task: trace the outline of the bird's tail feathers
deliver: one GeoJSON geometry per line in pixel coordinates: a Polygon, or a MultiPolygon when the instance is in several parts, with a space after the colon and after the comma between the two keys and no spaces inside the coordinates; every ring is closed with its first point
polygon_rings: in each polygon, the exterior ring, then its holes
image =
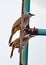
{"type": "Polygon", "coordinates": [[[8,45],[11,46],[12,46],[13,42],[12,42],[8,45]]]}
{"type": "Polygon", "coordinates": [[[9,40],[9,45],[11,42],[13,34],[11,34],[9,40]]]}
{"type": "Polygon", "coordinates": [[[12,58],[13,54],[14,48],[12,47],[10,58],[12,58]]]}

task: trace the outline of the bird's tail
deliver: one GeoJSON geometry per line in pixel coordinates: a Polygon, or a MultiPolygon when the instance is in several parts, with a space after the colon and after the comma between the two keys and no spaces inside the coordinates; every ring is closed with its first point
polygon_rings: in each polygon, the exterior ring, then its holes
{"type": "Polygon", "coordinates": [[[9,45],[11,42],[13,34],[11,34],[9,40],[9,45]]]}
{"type": "Polygon", "coordinates": [[[14,48],[12,47],[10,58],[12,58],[13,54],[14,48]]]}
{"type": "Polygon", "coordinates": [[[11,46],[12,46],[13,42],[12,42],[8,45],[11,46]]]}

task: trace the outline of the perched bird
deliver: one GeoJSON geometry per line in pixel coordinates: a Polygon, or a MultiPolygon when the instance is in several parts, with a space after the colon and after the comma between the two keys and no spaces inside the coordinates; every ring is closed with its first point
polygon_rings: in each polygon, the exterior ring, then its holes
{"type": "MultiPolygon", "coordinates": [[[[13,36],[17,31],[21,29],[21,24],[20,26],[22,19],[22,17],[21,17],[16,21],[15,22],[12,27],[11,33],[9,41],[9,45],[13,36]]],[[[29,18],[33,16],[34,16],[34,14],[28,13],[27,13],[23,15],[23,20],[24,18],[23,22],[24,20],[23,25],[25,27],[26,27],[28,23],[27,21],[28,19],[29,18]]]]}
{"type": "MultiPolygon", "coordinates": [[[[14,49],[17,48],[21,47],[20,46],[20,38],[17,38],[17,39],[12,42],[11,42],[9,46],[13,47],[12,48],[12,49],[11,53],[10,58],[12,58],[14,49]]],[[[29,34],[28,34],[26,35],[25,35],[22,41],[23,41],[22,45],[23,47],[26,43],[27,45],[27,42],[30,38],[35,37],[29,34]]]]}

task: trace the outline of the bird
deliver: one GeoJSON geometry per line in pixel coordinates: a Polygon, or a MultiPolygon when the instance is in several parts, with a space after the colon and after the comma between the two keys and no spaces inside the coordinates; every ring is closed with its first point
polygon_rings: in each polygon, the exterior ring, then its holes
{"type": "MultiPolygon", "coordinates": [[[[11,42],[9,46],[12,47],[10,58],[12,58],[13,54],[15,48],[19,48],[20,46],[20,37],[16,39],[12,42],[11,42]]],[[[23,46],[27,44],[28,40],[33,37],[35,36],[28,34],[24,36],[22,40],[23,44],[22,42],[22,48],[23,50],[23,46]]]]}
{"type": "MultiPolygon", "coordinates": [[[[17,31],[21,29],[21,25],[22,17],[21,17],[17,20],[16,20],[12,27],[11,34],[9,40],[9,45],[11,41],[13,36],[17,31]]],[[[29,18],[35,15],[33,14],[32,14],[28,12],[28,13],[23,14],[23,20],[24,18],[23,22],[24,20],[23,25],[25,27],[26,27],[28,23],[27,21],[28,19],[29,18]]]]}

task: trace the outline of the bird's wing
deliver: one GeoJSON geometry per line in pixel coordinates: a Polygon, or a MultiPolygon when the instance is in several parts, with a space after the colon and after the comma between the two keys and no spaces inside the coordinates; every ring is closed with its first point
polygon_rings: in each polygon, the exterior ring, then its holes
{"type": "Polygon", "coordinates": [[[11,42],[9,46],[13,46],[13,45],[18,43],[19,41],[20,43],[20,38],[19,38],[15,39],[15,40],[11,42]]]}
{"type": "Polygon", "coordinates": [[[12,29],[13,29],[19,25],[20,25],[21,21],[21,17],[13,24],[12,29]]]}
{"type": "MultiPolygon", "coordinates": [[[[23,17],[21,17],[13,24],[12,29],[13,29],[19,25],[20,25],[21,21],[21,18],[23,17]]],[[[24,18],[24,23],[27,19],[28,18],[24,18]]]]}

